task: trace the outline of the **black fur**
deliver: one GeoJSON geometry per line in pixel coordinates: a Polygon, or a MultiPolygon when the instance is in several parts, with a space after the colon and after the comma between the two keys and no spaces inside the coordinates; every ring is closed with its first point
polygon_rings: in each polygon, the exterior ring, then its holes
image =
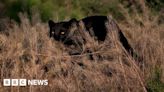
{"type": "MultiPolygon", "coordinates": [[[[69,35],[70,31],[69,31],[74,24],[77,25],[79,24],[79,21],[82,21],[83,22],[86,29],[86,31],[88,31],[90,35],[94,35],[88,30],[92,29],[94,34],[98,41],[105,41],[107,34],[107,29],[105,24],[108,20],[109,19],[105,16],[89,16],[91,17],[87,17],[80,20],[72,19],[68,21],[60,22],[56,23],[51,20],[49,20],[50,36],[51,38],[52,36],[55,40],[60,41],[67,45],[69,45],[74,44],[73,40],[69,35]]],[[[122,32],[119,28],[118,26],[117,26],[119,30],[118,29],[119,37],[120,41],[124,48],[131,54],[133,53],[133,49],[132,48],[128,42],[126,38],[122,32]]]]}

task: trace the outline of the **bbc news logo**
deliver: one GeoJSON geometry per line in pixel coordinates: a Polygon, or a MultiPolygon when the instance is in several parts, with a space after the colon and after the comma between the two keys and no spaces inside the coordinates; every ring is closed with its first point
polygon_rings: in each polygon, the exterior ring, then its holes
{"type": "Polygon", "coordinates": [[[48,85],[48,80],[40,80],[34,79],[36,80],[32,79],[34,80],[20,79],[3,79],[3,86],[23,86],[34,85],[32,86],[37,85],[48,85]]]}

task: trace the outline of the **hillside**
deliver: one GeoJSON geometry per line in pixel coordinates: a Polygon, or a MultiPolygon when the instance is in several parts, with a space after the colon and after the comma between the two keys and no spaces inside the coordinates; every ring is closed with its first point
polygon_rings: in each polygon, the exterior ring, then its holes
{"type": "MultiPolygon", "coordinates": [[[[0,92],[163,92],[164,88],[164,30],[164,16],[162,8],[157,7],[155,8],[149,8],[154,4],[152,3],[148,4],[139,0],[139,2],[134,4],[133,2],[131,6],[125,2],[123,2],[116,4],[119,7],[120,13],[113,13],[112,9],[117,10],[115,7],[110,8],[102,13],[98,11],[101,11],[105,9],[97,11],[90,12],[91,14],[87,13],[90,9],[86,9],[80,8],[79,10],[75,10],[71,8],[71,4],[67,6],[74,12],[76,16],[66,15],[61,14],[54,16],[49,16],[44,19],[42,14],[38,13],[34,13],[29,16],[27,12],[18,14],[17,18],[10,19],[8,15],[3,14],[0,23],[0,82],[0,92]],[[99,44],[98,42],[87,36],[85,37],[88,39],[87,44],[83,44],[83,53],[79,55],[68,55],[68,47],[65,47],[62,43],[58,42],[51,38],[50,39],[48,33],[49,31],[48,24],[46,21],[51,18],[56,21],[67,20],[73,17],[79,19],[87,16],[97,14],[92,12],[97,12],[98,14],[107,15],[113,17],[128,40],[131,45],[141,58],[135,59],[128,54],[117,39],[117,35],[114,33],[109,33],[107,39],[103,44],[99,44]],[[40,86],[10,87],[5,87],[2,85],[3,79],[7,78],[30,79],[48,79],[48,85],[40,86]],[[85,52],[88,47],[93,50],[92,54],[95,60],[90,60],[88,57],[88,53],[85,52]],[[80,11],[82,9],[88,14],[82,15],[80,11]],[[137,6],[139,6],[142,13],[138,10],[137,6]],[[101,55],[101,59],[97,58],[101,55]]],[[[117,30],[116,28],[110,25],[106,25],[111,27],[107,30],[117,30]]],[[[28,0],[31,1],[35,1],[34,5],[39,0],[28,0]]],[[[64,8],[60,8],[60,13],[66,10],[61,11],[64,8]]],[[[162,2],[158,4],[162,7],[163,3],[162,2]]],[[[75,0],[65,0],[68,1],[74,1],[79,2],[75,0]]],[[[90,2],[88,0],[88,7],[90,6],[90,2]]],[[[102,0],[104,3],[108,0],[102,0]]],[[[87,6],[87,3],[82,2],[87,6]]],[[[128,0],[130,1],[137,1],[135,0],[128,0]]],[[[96,8],[98,6],[92,5],[96,8]]],[[[57,3],[60,5],[60,2],[57,3]]],[[[49,11],[53,13],[55,12],[49,11]]]]}

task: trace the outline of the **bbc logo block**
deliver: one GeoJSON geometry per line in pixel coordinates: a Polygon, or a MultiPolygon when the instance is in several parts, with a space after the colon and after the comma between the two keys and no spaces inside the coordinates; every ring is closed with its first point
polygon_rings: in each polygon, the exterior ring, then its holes
{"type": "Polygon", "coordinates": [[[10,79],[4,79],[3,81],[3,85],[6,86],[10,86],[11,82],[10,84],[10,79]]]}
{"type": "Polygon", "coordinates": [[[19,86],[26,86],[27,84],[27,80],[25,79],[19,79],[19,86]]]}
{"type": "Polygon", "coordinates": [[[11,85],[14,86],[18,86],[18,81],[19,83],[18,79],[11,79],[11,85]]]}
{"type": "Polygon", "coordinates": [[[25,79],[4,79],[3,81],[3,85],[6,86],[26,86],[27,84],[27,80],[25,79]]]}

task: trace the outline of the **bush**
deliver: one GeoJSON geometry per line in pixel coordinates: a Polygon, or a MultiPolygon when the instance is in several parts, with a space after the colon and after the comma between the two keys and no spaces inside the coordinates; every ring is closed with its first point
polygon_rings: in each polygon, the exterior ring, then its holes
{"type": "Polygon", "coordinates": [[[119,1],[117,0],[110,0],[110,2],[105,0],[85,0],[81,1],[75,0],[38,0],[13,0],[7,0],[3,2],[2,2],[6,7],[6,14],[3,16],[7,16],[14,20],[19,21],[18,14],[20,12],[24,12],[28,14],[29,18],[31,18],[33,12],[34,12],[38,11],[40,15],[42,20],[45,21],[49,20],[50,18],[54,18],[57,20],[63,20],[67,18],[81,18],[85,16],[96,15],[108,15],[109,13],[113,15],[116,19],[123,19],[123,14],[119,11],[118,11],[119,9],[118,4],[119,6],[119,1]]]}
{"type": "Polygon", "coordinates": [[[161,79],[162,75],[162,70],[158,68],[155,68],[151,78],[149,79],[147,83],[148,85],[147,89],[148,91],[149,92],[163,92],[164,88],[164,83],[162,83],[160,79],[161,79]]]}
{"type": "Polygon", "coordinates": [[[164,6],[164,0],[145,0],[147,1],[147,5],[155,11],[159,11],[163,8],[161,7],[164,6]]]}

